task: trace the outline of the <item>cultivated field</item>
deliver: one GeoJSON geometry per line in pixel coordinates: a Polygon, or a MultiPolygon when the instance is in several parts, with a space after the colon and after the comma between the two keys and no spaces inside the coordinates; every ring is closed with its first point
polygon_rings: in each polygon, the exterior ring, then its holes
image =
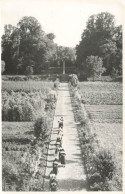
{"type": "Polygon", "coordinates": [[[118,82],[82,82],[84,83],[80,83],[80,92],[83,97],[83,101],[84,99],[86,104],[97,105],[101,104],[112,105],[122,105],[122,84],[118,82]]]}
{"type": "Polygon", "coordinates": [[[49,90],[50,92],[50,88],[51,90],[53,86],[53,82],[49,82],[37,81],[3,81],[2,84],[2,91],[23,91],[28,92],[42,90],[40,91],[44,94],[48,93],[49,90]]]}
{"type": "MultiPolygon", "coordinates": [[[[49,139],[54,110],[49,105],[47,101],[48,94],[53,87],[53,82],[29,81],[7,81],[2,83],[2,120],[6,122],[2,122],[2,165],[3,191],[35,191],[43,189],[43,177],[45,173],[46,159],[47,150],[46,143],[49,139]],[[50,129],[46,128],[46,129],[49,134],[48,136],[45,131],[46,137],[36,142],[35,138],[34,129],[34,124],[38,118],[44,117],[42,116],[46,116],[49,120],[48,124],[50,129]],[[46,104],[48,108],[46,111],[46,104]]],[[[37,127],[42,126],[42,123],[39,122],[37,127]]]]}
{"type": "Polygon", "coordinates": [[[99,143],[99,146],[108,150],[111,152],[116,169],[115,168],[115,173],[113,177],[113,183],[111,186],[111,190],[121,190],[122,188],[122,139],[123,141],[122,132],[122,84],[120,83],[112,83],[90,82],[91,83],[87,82],[83,83],[80,83],[80,91],[84,100],[85,104],[85,108],[88,114],[88,116],[91,122],[91,133],[97,135],[97,139],[99,143]]]}

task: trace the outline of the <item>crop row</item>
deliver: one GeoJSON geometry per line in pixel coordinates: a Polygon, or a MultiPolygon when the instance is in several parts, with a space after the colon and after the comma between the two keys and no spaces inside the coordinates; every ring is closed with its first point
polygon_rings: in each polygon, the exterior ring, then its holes
{"type": "Polygon", "coordinates": [[[2,94],[2,120],[5,121],[33,121],[45,112],[44,110],[45,108],[46,102],[43,95],[40,91],[27,93],[23,92],[11,92],[11,94],[7,93],[9,92],[4,91],[2,94]]]}
{"type": "MultiPolygon", "coordinates": [[[[24,131],[18,133],[17,131],[16,124],[15,125],[15,134],[14,131],[10,132],[11,130],[8,125],[9,134],[7,137],[7,132],[3,133],[3,139],[2,137],[3,147],[3,153],[2,151],[3,156],[2,157],[3,165],[2,170],[3,176],[3,190],[6,191],[42,191],[43,189],[44,178],[46,164],[47,150],[48,148],[47,143],[50,139],[50,133],[53,117],[52,115],[48,118],[47,116],[43,117],[45,119],[39,118],[35,123],[33,129],[34,129],[34,133],[33,134],[32,127],[31,125],[31,131],[28,127],[27,135],[26,130],[22,130],[24,131]],[[19,133],[21,134],[21,138],[19,139],[20,136],[19,133]],[[37,137],[38,132],[39,136],[37,137]]],[[[26,123],[26,125],[23,124],[22,126],[28,126],[29,127],[29,123],[26,123]]],[[[11,121],[12,126],[13,127],[14,126],[12,122],[11,121]]],[[[53,114],[54,116],[54,110],[53,112],[52,110],[53,114]]],[[[9,121],[8,124],[9,126],[9,121]]]]}
{"type": "Polygon", "coordinates": [[[6,81],[4,82],[3,80],[2,85],[2,91],[7,91],[9,92],[14,91],[18,92],[22,91],[27,92],[38,91],[40,90],[45,97],[46,95],[53,87],[53,82],[49,82],[37,81],[23,81],[25,82],[19,81],[6,81]]]}
{"type": "Polygon", "coordinates": [[[114,104],[121,105],[122,103],[122,84],[120,83],[111,82],[107,83],[99,82],[95,83],[91,82],[84,82],[80,83],[80,93],[85,104],[98,105],[116,105],[114,104]]]}
{"type": "MultiPolygon", "coordinates": [[[[76,95],[71,91],[73,109],[74,111],[75,121],[81,125],[77,125],[82,152],[83,156],[83,160],[87,177],[88,185],[88,189],[92,191],[120,191],[122,188],[121,173],[118,173],[117,164],[113,155],[112,150],[109,150],[107,146],[102,145],[99,138],[100,136],[97,135],[96,130],[94,127],[94,123],[89,120],[95,121],[96,119],[96,123],[98,126],[96,118],[97,119],[99,119],[103,121],[103,116],[105,120],[108,119],[106,115],[107,115],[108,112],[108,117],[110,116],[109,121],[110,119],[110,127],[112,124],[112,119],[122,119],[121,114],[121,106],[115,107],[113,110],[113,107],[105,105],[98,105],[97,100],[95,104],[95,105],[90,106],[91,102],[91,101],[87,101],[89,105],[85,105],[85,107],[87,107],[88,112],[88,116],[86,115],[85,117],[85,111],[83,106],[80,102],[76,95]],[[118,115],[117,113],[118,110],[118,115]]],[[[82,93],[89,93],[91,98],[96,94],[98,95],[101,91],[101,89],[99,90],[97,85],[95,84],[90,84],[91,87],[93,85],[93,90],[90,86],[89,88],[89,82],[88,85],[88,91],[87,89],[87,85],[84,87],[82,93]]],[[[107,132],[105,137],[103,137],[103,130],[101,130],[101,138],[105,138],[112,132],[107,130],[111,130],[111,126],[109,129],[109,125],[103,124],[103,126],[108,127],[106,130],[107,132]]],[[[122,90],[119,88],[115,89],[113,84],[113,89],[109,89],[109,87],[106,88],[104,92],[111,90],[113,91],[117,99],[117,92],[122,90]]],[[[104,142],[110,144],[111,142],[110,143],[111,137],[110,140],[108,139],[109,142],[104,142]]],[[[92,102],[93,105],[95,101],[92,101],[92,102]]],[[[105,101],[106,104],[110,103],[105,101]]],[[[116,104],[119,101],[115,101],[116,104]]],[[[98,100],[103,100],[102,98],[98,100]]],[[[101,84],[102,85],[100,82],[99,88],[101,84]]],[[[108,84],[107,82],[107,86],[109,86],[108,84]]],[[[100,130],[99,127],[98,130],[100,130]]],[[[116,140],[115,138],[114,141],[116,140]]],[[[118,156],[117,154],[116,157],[118,156]]]]}

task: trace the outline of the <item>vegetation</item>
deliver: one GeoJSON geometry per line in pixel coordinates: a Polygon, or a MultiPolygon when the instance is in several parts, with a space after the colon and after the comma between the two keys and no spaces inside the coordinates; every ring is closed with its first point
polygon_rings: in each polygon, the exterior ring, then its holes
{"type": "Polygon", "coordinates": [[[90,82],[84,82],[80,83],[80,93],[82,97],[82,99],[85,104],[98,105],[116,105],[122,105],[122,84],[118,82],[94,82],[96,83],[90,82]]]}
{"type": "Polygon", "coordinates": [[[45,173],[46,161],[48,145],[50,137],[55,106],[52,108],[53,102],[49,97],[50,92],[53,86],[52,82],[45,83],[37,82],[33,82],[28,81],[28,82],[3,82],[2,103],[2,119],[6,121],[14,121],[12,122],[3,122],[2,133],[3,133],[2,140],[2,159],[3,163],[2,170],[3,185],[2,186],[4,191],[42,191],[44,186],[44,177],[45,173]],[[27,121],[35,121],[33,122],[25,122],[27,121]],[[45,109],[47,105],[48,109],[45,109]],[[21,121],[19,122],[13,122],[15,121],[21,121]]]}
{"type": "Polygon", "coordinates": [[[93,81],[94,81],[96,77],[100,77],[100,79],[102,74],[105,70],[105,68],[103,68],[103,62],[102,58],[101,58],[97,56],[88,56],[86,60],[86,66],[88,70],[89,75],[87,76],[93,77],[93,81]]]}
{"type": "Polygon", "coordinates": [[[92,83],[87,83],[80,83],[80,91],[83,96],[82,101],[85,105],[83,106],[80,102],[76,95],[73,95],[72,90],[72,100],[73,108],[75,116],[75,120],[81,124],[77,126],[83,155],[83,159],[87,176],[89,186],[89,190],[96,191],[122,191],[122,106],[116,104],[122,104],[122,97],[120,101],[118,93],[122,96],[122,85],[118,83],[102,83],[98,82],[92,83]],[[115,98],[108,98],[112,92],[115,98]],[[103,91],[103,95],[100,95],[102,92],[103,91]],[[87,115],[85,114],[87,111],[87,115]],[[107,98],[109,99],[105,100],[107,98]]]}
{"type": "Polygon", "coordinates": [[[44,97],[41,92],[32,92],[28,93],[22,92],[14,92],[12,91],[10,95],[8,92],[3,92],[2,95],[2,120],[5,121],[33,121],[41,115],[44,114],[45,105],[46,103],[43,97],[44,97]]]}
{"type": "Polygon", "coordinates": [[[78,72],[82,73],[83,77],[88,77],[89,75],[89,69],[87,66],[86,61],[87,57],[91,56],[97,56],[102,58],[103,60],[103,67],[107,69],[106,70],[105,75],[110,75],[114,72],[114,70],[118,77],[118,75],[122,75],[122,26],[115,27],[115,19],[113,15],[109,13],[105,12],[102,12],[102,13],[95,15],[90,16],[87,22],[86,29],[83,31],[79,45],[76,46],[76,52],[77,58],[76,60],[77,64],[78,72]]]}
{"type": "Polygon", "coordinates": [[[2,60],[4,60],[6,64],[5,70],[5,74],[19,74],[23,75],[25,74],[29,75],[34,74],[41,74],[42,72],[47,73],[50,66],[52,66],[56,64],[56,68],[61,66],[64,61],[65,58],[65,62],[69,65],[72,65],[75,54],[75,49],[72,48],[59,46],[56,44],[54,42],[55,35],[52,33],[46,34],[43,30],[40,24],[37,19],[33,17],[29,17],[25,16],[18,22],[17,26],[7,25],[5,25],[5,33],[2,37],[2,60]]]}
{"type": "Polygon", "coordinates": [[[3,82],[2,85],[2,91],[12,92],[10,91],[19,92],[32,92],[40,90],[43,96],[44,94],[45,98],[49,92],[53,87],[53,82],[49,82],[37,81],[24,81],[26,82],[18,81],[5,81],[7,82],[3,82]]]}
{"type": "MultiPolygon", "coordinates": [[[[21,122],[19,126],[19,123],[11,122],[3,122],[3,139],[2,137],[3,143],[2,151],[3,157],[2,155],[3,166],[2,170],[3,176],[2,175],[3,181],[3,190],[6,191],[38,191],[42,191],[43,189],[44,179],[46,160],[47,148],[46,144],[45,139],[42,139],[42,141],[36,141],[34,137],[34,123],[30,122],[31,123],[25,122],[26,123],[21,122]]],[[[49,136],[48,139],[49,141],[49,136]]]]}

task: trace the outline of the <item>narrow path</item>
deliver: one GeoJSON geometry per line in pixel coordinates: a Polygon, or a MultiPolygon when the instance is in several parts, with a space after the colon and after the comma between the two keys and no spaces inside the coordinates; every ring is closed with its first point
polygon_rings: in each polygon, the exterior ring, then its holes
{"type": "Polygon", "coordinates": [[[45,191],[49,191],[49,179],[48,177],[50,172],[52,168],[52,163],[55,158],[55,144],[57,136],[58,125],[58,121],[60,118],[60,116],[63,116],[64,120],[63,135],[64,133],[63,139],[63,143],[62,145],[66,153],[66,167],[64,168],[60,166],[59,168],[59,172],[57,176],[58,186],[58,191],[86,191],[86,178],[84,170],[82,158],[78,136],[77,131],[75,124],[73,112],[71,102],[71,100],[67,83],[61,83],[58,95],[58,99],[56,107],[54,120],[51,138],[51,142],[49,146],[48,156],[46,172],[45,189],[45,191]]]}

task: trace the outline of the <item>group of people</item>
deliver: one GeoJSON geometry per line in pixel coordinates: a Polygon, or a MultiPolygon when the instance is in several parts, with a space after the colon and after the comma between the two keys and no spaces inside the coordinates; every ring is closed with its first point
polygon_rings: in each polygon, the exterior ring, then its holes
{"type": "Polygon", "coordinates": [[[55,147],[56,145],[55,153],[56,157],[54,161],[53,162],[53,168],[51,172],[50,173],[50,190],[53,191],[57,191],[57,183],[56,176],[58,173],[59,162],[60,164],[61,162],[62,167],[65,167],[65,155],[66,155],[65,151],[62,146],[63,134],[63,118],[62,116],[58,122],[58,135],[57,137],[55,147]]]}

